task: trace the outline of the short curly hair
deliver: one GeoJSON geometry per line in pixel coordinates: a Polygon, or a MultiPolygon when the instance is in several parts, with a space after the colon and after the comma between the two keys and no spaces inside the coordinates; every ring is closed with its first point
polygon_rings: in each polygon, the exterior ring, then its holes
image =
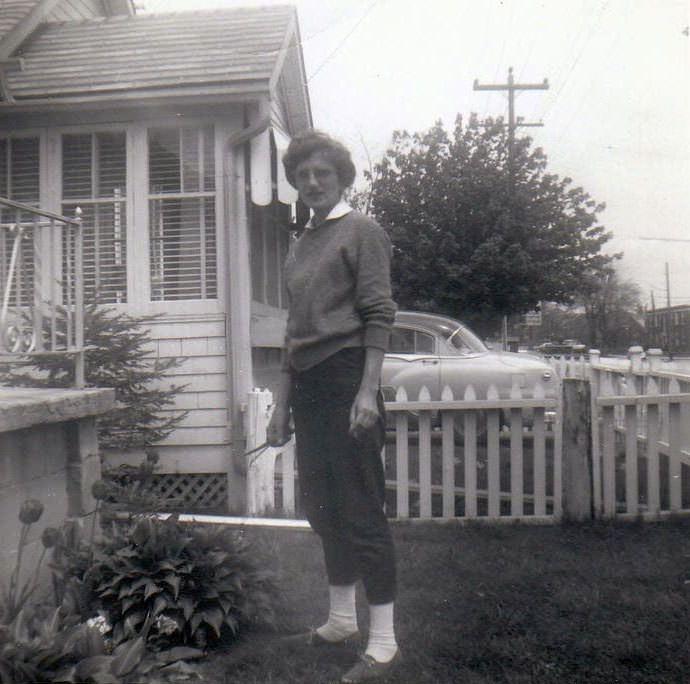
{"type": "Polygon", "coordinates": [[[356,170],[349,151],[344,145],[327,134],[317,130],[309,129],[298,134],[293,137],[282,160],[287,180],[293,187],[297,188],[295,175],[296,167],[315,153],[321,153],[330,162],[334,165],[340,182],[344,188],[351,186],[356,176],[356,170]]]}

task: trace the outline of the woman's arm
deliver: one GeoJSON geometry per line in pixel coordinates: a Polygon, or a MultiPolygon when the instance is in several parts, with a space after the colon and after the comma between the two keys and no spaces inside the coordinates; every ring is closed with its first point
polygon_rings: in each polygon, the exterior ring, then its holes
{"type": "Polygon", "coordinates": [[[350,412],[350,434],[356,439],[360,439],[366,431],[372,428],[379,419],[379,413],[377,401],[377,394],[379,389],[381,369],[384,357],[384,350],[374,347],[366,347],[365,360],[361,383],[350,412]]]}
{"type": "Polygon", "coordinates": [[[289,441],[291,435],[290,422],[290,403],[289,399],[290,391],[290,370],[284,367],[281,371],[278,386],[274,394],[274,406],[272,415],[267,428],[267,441],[269,445],[274,447],[281,446],[289,441]]]}

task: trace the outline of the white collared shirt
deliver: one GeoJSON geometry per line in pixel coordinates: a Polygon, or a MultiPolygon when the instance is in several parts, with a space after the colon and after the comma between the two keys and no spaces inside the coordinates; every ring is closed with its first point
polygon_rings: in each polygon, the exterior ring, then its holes
{"type": "MultiPolygon", "coordinates": [[[[331,209],[324,222],[333,219],[340,218],[354,210],[352,208],[348,203],[343,200],[341,200],[331,209]]],[[[324,224],[314,225],[313,221],[314,217],[313,215],[306,224],[305,229],[313,230],[324,224]]]]}

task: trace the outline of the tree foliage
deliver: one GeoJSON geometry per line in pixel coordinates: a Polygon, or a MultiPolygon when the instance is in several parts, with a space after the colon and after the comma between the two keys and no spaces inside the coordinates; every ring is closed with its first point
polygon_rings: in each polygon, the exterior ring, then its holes
{"type": "MultiPolygon", "coordinates": [[[[144,325],[152,319],[143,319],[92,303],[84,309],[84,339],[87,350],[85,357],[85,380],[87,386],[115,388],[116,406],[97,420],[100,447],[122,450],[142,449],[163,440],[185,416],[185,412],[172,410],[176,395],[184,388],[171,384],[163,385],[166,373],[180,366],[185,360],[175,357],[160,359],[152,355],[150,332],[144,325]]],[[[74,361],[62,355],[38,354],[30,357],[31,363],[27,372],[12,372],[6,380],[16,386],[51,387],[69,387],[74,385],[74,361]]],[[[58,322],[59,334],[65,336],[66,320],[63,314],[58,322]]]]}
{"type": "Polygon", "coordinates": [[[581,287],[581,300],[585,310],[589,333],[589,345],[606,353],[626,351],[633,344],[640,345],[644,343],[644,326],[638,321],[644,316],[640,289],[635,283],[621,279],[613,267],[608,265],[587,273],[581,287]]]}
{"type": "Polygon", "coordinates": [[[371,196],[355,198],[362,204],[371,204],[372,213],[391,235],[394,251],[392,278],[396,300],[401,307],[436,311],[478,322],[495,321],[502,315],[525,312],[541,301],[571,302],[578,292],[583,274],[612,260],[600,252],[610,235],[598,221],[597,214],[605,209],[579,187],[572,187],[572,181],[547,172],[547,157],[540,148],[532,149],[529,137],[516,139],[510,178],[506,127],[501,119],[480,119],[473,114],[466,123],[459,116],[450,136],[439,122],[423,133],[394,132],[391,148],[368,176],[371,196]]]}

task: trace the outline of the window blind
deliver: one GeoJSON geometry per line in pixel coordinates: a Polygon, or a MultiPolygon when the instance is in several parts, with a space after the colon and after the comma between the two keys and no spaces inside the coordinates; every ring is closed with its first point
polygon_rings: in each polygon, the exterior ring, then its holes
{"type": "Polygon", "coordinates": [[[179,128],[155,128],[149,130],[148,156],[149,180],[149,222],[151,295],[152,301],[163,301],[217,298],[217,262],[215,196],[214,132],[212,127],[197,128],[183,127],[179,128]]]}
{"type": "MultiPolygon", "coordinates": [[[[38,206],[40,194],[40,158],[39,137],[18,138],[0,138],[0,196],[34,206],[38,206]]],[[[8,285],[8,275],[16,233],[10,232],[7,228],[18,221],[25,223],[14,271],[14,278],[9,285],[11,305],[23,306],[30,305],[33,301],[34,285],[34,252],[32,224],[34,220],[33,215],[11,209],[0,207],[0,223],[3,227],[0,242],[0,291],[4,295],[4,290],[8,285]]]]}
{"type": "Polygon", "coordinates": [[[105,303],[127,303],[126,222],[126,188],[127,180],[126,157],[126,137],[124,132],[100,132],[81,134],[67,134],[62,136],[62,193],[63,197],[62,214],[73,217],[77,207],[81,207],[82,215],[84,287],[85,297],[105,303]]]}

